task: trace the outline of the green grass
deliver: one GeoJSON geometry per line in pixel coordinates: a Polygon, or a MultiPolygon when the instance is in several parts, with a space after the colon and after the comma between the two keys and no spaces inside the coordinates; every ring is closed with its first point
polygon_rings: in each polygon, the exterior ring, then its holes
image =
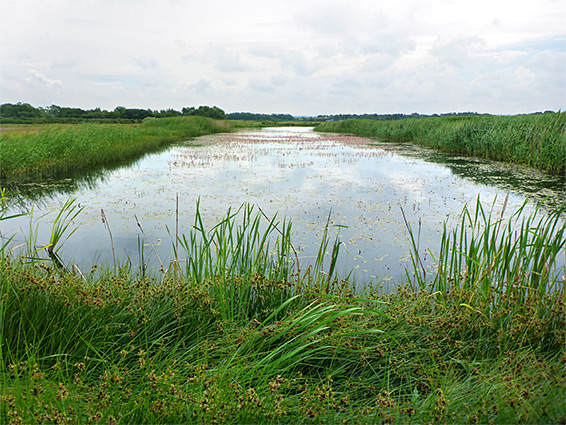
{"type": "Polygon", "coordinates": [[[316,128],[317,131],[350,133],[394,141],[410,141],[447,152],[469,155],[484,158],[527,165],[555,174],[566,175],[566,112],[513,116],[430,117],[405,119],[394,121],[350,120],[322,124],[316,128]]]}
{"type": "MultiPolygon", "coordinates": [[[[264,215],[250,206],[228,211],[223,221],[206,229],[198,208],[193,229],[188,235],[171,235],[177,258],[159,271],[137,272],[124,263],[85,275],[70,273],[48,261],[30,262],[7,251],[0,261],[0,423],[510,423],[562,423],[566,418],[566,311],[562,268],[548,273],[522,273],[514,264],[536,264],[539,246],[559,246],[545,253],[547,264],[563,253],[564,222],[559,214],[536,220],[538,212],[516,214],[513,223],[530,227],[528,240],[516,239],[528,249],[506,250],[509,225],[477,203],[475,211],[464,210],[461,228],[445,230],[442,244],[450,247],[454,238],[467,242],[438,259],[441,274],[448,278],[419,276],[422,285],[404,285],[391,295],[359,290],[331,273],[333,261],[341,246],[323,237],[318,264],[301,270],[290,240],[291,222],[264,215]],[[490,266],[463,274],[463,264],[490,264],[506,257],[507,276],[519,276],[518,285],[493,285],[487,292],[481,277],[490,266]],[[495,246],[481,243],[495,238],[495,246]],[[480,228],[469,227],[469,220],[480,228]]],[[[74,230],[66,225],[74,203],[68,203],[57,226],[63,236],[74,230]]],[[[414,276],[421,274],[418,250],[413,254],[414,276]]]]}
{"type": "Polygon", "coordinates": [[[500,306],[500,296],[512,298],[514,302],[525,302],[532,298],[541,297],[550,292],[564,291],[564,270],[560,262],[561,256],[564,260],[566,241],[566,226],[563,218],[566,212],[565,205],[549,212],[543,211],[538,207],[528,213],[524,212],[528,205],[526,201],[509,219],[503,219],[506,201],[502,211],[487,210],[478,199],[474,209],[464,208],[459,226],[451,230],[444,226],[438,254],[429,253],[436,260],[433,270],[424,267],[419,250],[419,242],[412,228],[408,225],[412,248],[413,276],[408,276],[412,281],[414,287],[423,290],[427,288],[444,293],[457,289],[469,290],[486,298],[493,298],[496,307],[500,306]]]}
{"type": "Polygon", "coordinates": [[[128,159],[137,158],[148,152],[154,151],[172,142],[206,134],[231,130],[232,125],[227,122],[198,117],[177,117],[173,118],[151,119],[138,124],[87,124],[60,126],[46,126],[38,132],[36,127],[31,131],[23,133],[12,131],[0,133],[0,179],[6,184],[13,182],[35,181],[58,177],[64,177],[96,167],[115,164],[128,159]]]}

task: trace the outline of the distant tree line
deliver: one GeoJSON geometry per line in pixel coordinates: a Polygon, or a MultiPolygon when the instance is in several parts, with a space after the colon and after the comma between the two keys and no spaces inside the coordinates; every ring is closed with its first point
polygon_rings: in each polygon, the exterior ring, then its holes
{"type": "Polygon", "coordinates": [[[393,114],[347,114],[325,115],[317,115],[317,121],[341,121],[351,119],[368,119],[380,121],[388,121],[405,119],[410,118],[418,118],[448,116],[463,116],[486,115],[490,114],[482,114],[475,112],[460,112],[456,113],[434,114],[430,115],[414,113],[410,114],[395,113],[393,114]]]}
{"type": "MultiPolygon", "coordinates": [[[[228,119],[233,120],[273,122],[282,121],[290,122],[297,121],[341,121],[349,119],[369,119],[381,121],[399,120],[409,118],[440,117],[454,117],[488,115],[475,112],[457,112],[430,115],[414,113],[410,114],[397,113],[393,114],[347,114],[319,115],[315,117],[297,117],[290,114],[270,114],[243,112],[226,113],[216,106],[183,107],[181,111],[170,109],[157,110],[128,108],[119,105],[112,111],[103,110],[99,108],[84,110],[80,108],[63,107],[55,105],[36,108],[29,104],[20,102],[16,104],[7,103],[0,105],[0,123],[33,123],[66,122],[102,121],[107,122],[138,122],[147,118],[156,118],[182,116],[202,116],[220,120],[228,119]]],[[[553,111],[545,111],[545,113],[553,113],[553,111]]]]}
{"type": "MultiPolygon", "coordinates": [[[[312,120],[321,121],[341,121],[349,119],[368,119],[380,121],[388,121],[405,119],[410,118],[442,117],[455,117],[478,116],[489,116],[493,114],[473,112],[449,112],[451,113],[433,114],[428,115],[426,114],[420,114],[416,113],[408,114],[397,113],[393,114],[347,114],[325,115],[319,115],[312,120]]],[[[543,113],[556,113],[553,111],[547,110],[543,113]]],[[[534,114],[541,114],[544,112],[536,112],[534,114]]]]}
{"type": "Polygon", "coordinates": [[[13,104],[8,103],[0,105],[0,123],[33,123],[66,122],[101,121],[110,122],[137,122],[147,118],[156,118],[180,116],[203,116],[221,120],[226,119],[226,115],[224,111],[218,107],[200,106],[198,108],[192,107],[186,107],[179,111],[172,109],[155,110],[147,109],[126,108],[122,106],[118,106],[112,111],[103,110],[99,108],[88,110],[84,110],[80,108],[63,107],[54,105],[45,108],[41,107],[36,108],[29,104],[25,103],[21,103],[13,104]]]}
{"type": "Polygon", "coordinates": [[[295,121],[299,119],[289,114],[264,114],[260,113],[240,112],[236,112],[227,114],[227,119],[232,120],[255,121],[295,121]]]}

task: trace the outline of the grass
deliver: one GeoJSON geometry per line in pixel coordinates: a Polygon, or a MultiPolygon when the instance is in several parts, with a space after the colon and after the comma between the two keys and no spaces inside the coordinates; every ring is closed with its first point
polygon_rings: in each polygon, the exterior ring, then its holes
{"type": "MultiPolygon", "coordinates": [[[[560,262],[560,256],[564,256],[566,241],[566,226],[563,219],[566,209],[565,205],[549,212],[541,211],[538,207],[526,214],[527,201],[507,220],[503,219],[505,205],[501,212],[494,215],[493,207],[487,211],[478,198],[475,208],[470,211],[467,206],[462,211],[460,225],[451,231],[444,226],[438,254],[435,259],[434,270],[428,270],[433,279],[427,278],[427,268],[423,264],[414,232],[408,224],[412,244],[413,278],[413,285],[420,290],[427,288],[444,293],[456,288],[471,291],[487,298],[497,296],[512,297],[517,302],[539,297],[551,292],[564,290],[564,270],[560,262]]],[[[495,299],[497,307],[500,300],[495,299]]]]}
{"type": "Polygon", "coordinates": [[[449,152],[532,166],[550,173],[562,175],[566,174],[566,112],[513,116],[430,117],[405,119],[395,121],[349,120],[322,124],[316,127],[316,131],[349,133],[395,141],[410,141],[444,151],[449,152]]]}
{"type": "Polygon", "coordinates": [[[91,124],[69,125],[46,125],[39,130],[35,127],[23,132],[17,131],[0,132],[0,178],[4,183],[34,181],[60,177],[66,177],[91,168],[114,164],[126,160],[139,157],[145,153],[156,150],[172,142],[210,133],[228,131],[233,127],[230,123],[199,117],[178,117],[174,118],[151,119],[139,124],[91,124]]]}
{"type": "MultiPolygon", "coordinates": [[[[341,245],[322,238],[320,256],[313,268],[301,269],[294,256],[289,221],[267,216],[248,205],[228,212],[222,221],[209,229],[203,226],[198,206],[193,229],[188,235],[171,234],[177,258],[161,271],[138,271],[126,264],[118,264],[99,273],[74,274],[53,265],[53,261],[29,262],[7,250],[0,263],[0,422],[5,423],[535,423],[562,423],[566,418],[566,381],[564,373],[566,332],[563,269],[550,269],[549,273],[526,273],[514,264],[537,264],[539,246],[556,246],[545,253],[546,265],[563,253],[564,222],[559,214],[537,221],[537,214],[516,213],[513,225],[525,226],[509,246],[524,245],[527,249],[506,250],[510,226],[478,202],[474,211],[464,210],[461,228],[444,230],[443,246],[452,247],[452,240],[468,241],[438,258],[437,276],[422,276],[417,249],[414,253],[412,274],[422,280],[401,287],[392,295],[361,291],[330,273],[341,245]],[[496,276],[518,277],[517,285],[494,285],[487,290],[481,277],[494,261],[505,258],[506,272],[497,271],[496,276]],[[471,264],[484,267],[465,274],[471,264]]],[[[74,212],[72,201],[62,212],[58,228],[63,236],[74,231],[68,221],[74,212]]]]}

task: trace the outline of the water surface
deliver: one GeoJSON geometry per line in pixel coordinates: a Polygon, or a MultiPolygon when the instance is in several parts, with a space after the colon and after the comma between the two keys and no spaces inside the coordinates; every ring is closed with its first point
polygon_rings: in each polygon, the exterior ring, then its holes
{"type": "MultiPolygon", "coordinates": [[[[38,244],[48,243],[52,220],[70,195],[86,208],[73,224],[79,228],[61,249],[64,262],[77,264],[81,270],[89,270],[93,263],[112,264],[112,253],[109,235],[101,219],[101,208],[105,213],[112,231],[117,254],[121,260],[128,259],[135,265],[140,262],[140,252],[143,248],[144,261],[155,263],[155,256],[136,224],[136,216],[166,265],[172,258],[172,239],[167,228],[174,233],[177,195],[179,200],[180,233],[187,232],[193,224],[196,202],[200,199],[201,213],[210,225],[217,223],[229,207],[236,208],[245,203],[257,205],[269,216],[289,217],[293,223],[293,244],[299,253],[302,267],[315,257],[325,224],[330,220],[333,238],[337,236],[343,244],[339,269],[343,276],[352,270],[358,281],[400,282],[404,276],[409,257],[407,230],[401,210],[415,230],[421,223],[421,249],[435,252],[444,220],[455,223],[465,204],[474,204],[478,197],[499,212],[508,193],[507,215],[528,199],[545,201],[549,209],[566,198],[566,184],[561,180],[527,168],[442,154],[408,144],[384,143],[365,138],[332,134],[318,134],[307,128],[270,128],[206,136],[179,144],[159,153],[148,155],[129,165],[75,181],[45,182],[30,192],[38,225],[38,244]]],[[[21,234],[28,234],[29,218],[2,222],[3,235],[22,230],[21,234]]]]}

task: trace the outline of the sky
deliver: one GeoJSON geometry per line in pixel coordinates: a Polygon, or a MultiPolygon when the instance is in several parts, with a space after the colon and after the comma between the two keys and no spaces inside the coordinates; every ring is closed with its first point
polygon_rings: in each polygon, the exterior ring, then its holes
{"type": "Polygon", "coordinates": [[[220,107],[227,112],[287,113],[312,116],[323,114],[483,112],[497,114],[515,114],[566,109],[566,0],[347,0],[200,0],[0,0],[0,103],[29,103],[36,107],[53,105],[112,110],[118,106],[156,110],[204,105],[220,107]]]}

